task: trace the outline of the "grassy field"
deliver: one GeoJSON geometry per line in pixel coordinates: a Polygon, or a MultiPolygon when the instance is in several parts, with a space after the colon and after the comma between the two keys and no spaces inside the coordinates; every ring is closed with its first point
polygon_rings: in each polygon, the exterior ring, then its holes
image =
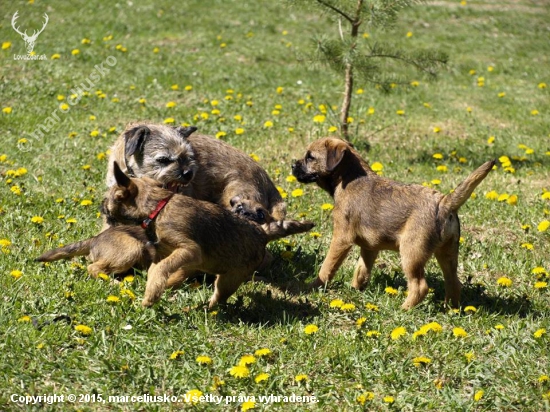
{"type": "Polygon", "coordinates": [[[108,396],[197,394],[223,396],[222,402],[182,403],[185,408],[200,410],[337,410],[550,411],[550,54],[548,5],[541,0],[436,1],[403,12],[393,31],[367,32],[360,40],[391,39],[401,47],[436,47],[450,54],[450,63],[432,83],[411,72],[411,87],[397,86],[386,94],[370,84],[357,84],[352,109],[352,141],[372,165],[376,162],[385,176],[406,182],[425,183],[448,193],[482,162],[497,157],[498,165],[461,210],[462,234],[459,274],[464,286],[460,311],[445,310],[442,274],[433,260],[426,266],[431,292],[421,305],[408,313],[399,309],[407,286],[396,253],[384,252],[379,255],[371,285],[362,293],[349,286],[357,252],[349,258],[326,293],[292,293],[316,276],[331,241],[331,199],[317,187],[301,185],[289,178],[291,159],[300,157],[309,141],[332,132],[343,90],[342,80],[321,68],[310,69],[297,58],[310,51],[314,33],[337,34],[337,25],[316,14],[288,8],[285,3],[266,1],[203,0],[119,2],[14,1],[0,11],[0,95],[0,289],[0,410],[177,410],[181,403],[109,402],[108,396]],[[315,220],[315,232],[268,245],[276,260],[265,275],[270,283],[245,283],[227,305],[209,313],[203,307],[212,292],[210,283],[194,283],[167,294],[153,309],[141,309],[146,274],[139,272],[119,283],[87,276],[85,259],[41,265],[32,260],[45,250],[96,234],[102,224],[97,211],[102,198],[109,147],[128,122],[137,120],[196,125],[202,133],[215,135],[258,159],[287,197],[290,216],[315,220]],[[39,28],[45,11],[50,20],[33,51],[46,60],[16,61],[13,55],[26,54],[24,42],[9,23],[17,10],[21,29],[39,28]],[[19,396],[65,395],[65,403],[24,405],[19,396]],[[259,396],[314,396],[317,403],[268,402],[259,396]],[[82,85],[90,89],[75,105],[72,97],[82,85]],[[52,127],[43,136],[35,130],[45,124],[52,127]],[[68,394],[78,395],[75,403],[67,402],[68,394]]]}

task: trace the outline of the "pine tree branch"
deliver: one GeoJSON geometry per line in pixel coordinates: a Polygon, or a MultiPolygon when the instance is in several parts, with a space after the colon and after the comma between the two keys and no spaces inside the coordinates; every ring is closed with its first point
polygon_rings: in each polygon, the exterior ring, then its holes
{"type": "Polygon", "coordinates": [[[353,19],[348,15],[344,12],[330,4],[322,0],[316,0],[318,3],[328,8],[341,16],[351,23],[353,23],[353,19]]]}

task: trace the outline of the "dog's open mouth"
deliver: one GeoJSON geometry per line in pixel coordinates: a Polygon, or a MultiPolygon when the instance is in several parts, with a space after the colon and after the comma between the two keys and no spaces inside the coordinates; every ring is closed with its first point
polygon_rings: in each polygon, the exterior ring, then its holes
{"type": "Polygon", "coordinates": [[[180,181],[173,181],[164,185],[165,188],[175,193],[181,192],[185,186],[186,187],[189,183],[189,182],[184,183],[180,181]]]}

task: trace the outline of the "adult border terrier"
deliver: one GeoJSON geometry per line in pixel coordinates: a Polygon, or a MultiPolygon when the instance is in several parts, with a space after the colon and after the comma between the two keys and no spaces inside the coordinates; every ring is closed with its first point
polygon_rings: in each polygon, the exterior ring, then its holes
{"type": "Polygon", "coordinates": [[[147,236],[144,229],[138,226],[113,226],[94,237],[46,252],[35,260],[41,262],[47,262],[79,256],[87,255],[92,262],[88,267],[88,272],[92,277],[97,277],[99,273],[114,274],[120,274],[125,273],[133,267],[147,268],[153,262],[156,251],[154,246],[147,236]]]}
{"type": "Polygon", "coordinates": [[[259,225],[238,216],[214,203],[199,200],[164,189],[158,181],[148,178],[130,178],[123,173],[115,161],[113,167],[115,184],[111,187],[102,205],[108,221],[129,225],[140,225],[146,227],[148,237],[155,240],[156,257],[148,272],[145,294],[142,302],[142,306],[150,306],[159,300],[167,286],[167,282],[171,276],[181,277],[199,270],[217,276],[209,307],[225,301],[237,290],[241,283],[248,279],[261,264],[266,256],[266,242],[303,230],[306,225],[310,229],[314,224],[310,222],[285,221],[281,224],[273,222],[262,229],[259,225]]]}
{"type": "Polygon", "coordinates": [[[250,208],[262,207],[270,213],[265,219],[282,222],[286,215],[286,205],[280,194],[264,169],[246,154],[222,141],[205,135],[194,134],[196,127],[176,127],[147,123],[135,123],[129,125],[119,137],[111,149],[107,179],[107,185],[111,188],[115,183],[113,162],[118,162],[124,172],[134,177],[149,177],[162,183],[167,187],[197,199],[216,203],[228,210],[233,210],[232,200],[236,197],[251,204],[250,208]]]}
{"type": "Polygon", "coordinates": [[[325,285],[332,279],[354,244],[361,248],[361,256],[356,266],[352,282],[354,288],[361,290],[366,286],[370,278],[374,262],[380,250],[394,250],[400,253],[402,266],[407,279],[408,295],[401,308],[409,309],[419,304],[429,292],[423,269],[431,256],[435,256],[444,274],[445,286],[445,301],[457,306],[459,302],[461,286],[457,273],[460,226],[457,211],[467,200],[478,185],[493,168],[495,161],[486,162],[466,178],[452,193],[444,195],[435,190],[419,185],[399,183],[377,175],[352,147],[344,141],[336,138],[323,138],[310,144],[304,158],[293,163],[292,170],[297,180],[303,183],[315,183],[334,197],[333,222],[333,236],[328,253],[312,286],[317,287],[325,285]]]}

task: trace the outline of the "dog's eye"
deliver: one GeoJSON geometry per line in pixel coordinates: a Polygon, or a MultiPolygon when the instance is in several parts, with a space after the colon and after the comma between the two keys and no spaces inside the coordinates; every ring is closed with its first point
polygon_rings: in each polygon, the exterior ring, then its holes
{"type": "Polygon", "coordinates": [[[314,160],[314,158],[309,151],[308,153],[307,151],[306,155],[305,160],[306,158],[306,161],[314,160]]]}
{"type": "Polygon", "coordinates": [[[157,158],[156,161],[161,164],[166,165],[172,163],[172,160],[170,158],[166,157],[159,157],[161,158],[157,158]]]}
{"type": "Polygon", "coordinates": [[[261,220],[264,220],[265,219],[265,215],[263,211],[260,209],[258,210],[257,211],[257,218],[261,220]]]}

